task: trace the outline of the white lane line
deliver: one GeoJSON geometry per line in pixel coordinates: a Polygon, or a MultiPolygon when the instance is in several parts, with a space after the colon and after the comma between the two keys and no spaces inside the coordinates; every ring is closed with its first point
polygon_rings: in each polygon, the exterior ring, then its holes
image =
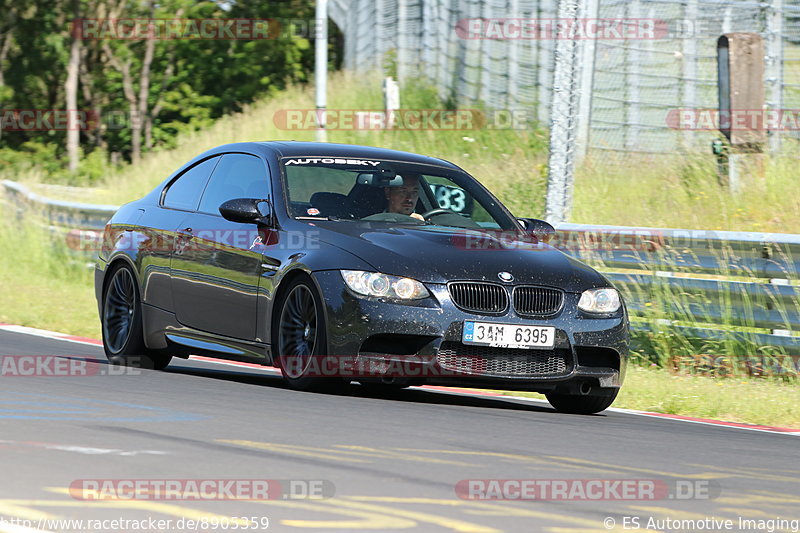
{"type": "Polygon", "coordinates": [[[662,413],[658,413],[623,409],[610,407],[606,411],[611,411],[669,421],[698,424],[723,428],[745,430],[772,434],[777,435],[800,436],[800,431],[790,428],[756,425],[710,419],[704,419],[691,417],[680,415],[670,415],[662,413]]]}
{"type": "Polygon", "coordinates": [[[77,446],[59,445],[45,445],[44,448],[52,450],[64,451],[78,453],[88,455],[112,455],[125,456],[148,455],[168,455],[170,452],[155,450],[132,450],[110,449],[77,446]]]}
{"type": "Polygon", "coordinates": [[[49,331],[30,327],[6,324],[0,324],[0,331],[6,331],[10,332],[63,341],[95,346],[102,346],[101,341],[49,331]]]}
{"type": "Polygon", "coordinates": [[[167,455],[171,452],[156,450],[132,450],[110,449],[72,445],[64,445],[52,443],[24,441],[0,440],[0,444],[5,444],[13,446],[26,446],[42,448],[50,450],[64,451],[89,455],[113,455],[124,456],[147,455],[167,455]]]}

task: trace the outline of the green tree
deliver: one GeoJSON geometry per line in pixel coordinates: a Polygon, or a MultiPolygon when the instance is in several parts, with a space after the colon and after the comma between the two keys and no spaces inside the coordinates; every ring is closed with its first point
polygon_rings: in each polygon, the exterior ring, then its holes
{"type": "MultiPolygon", "coordinates": [[[[72,135],[69,149],[65,131],[4,133],[0,139],[0,157],[14,163],[33,158],[53,174],[60,174],[65,166],[62,157],[69,151],[74,165],[77,156],[99,150],[101,154],[116,153],[135,161],[146,151],[171,142],[175,134],[183,130],[201,128],[222,115],[241,109],[243,105],[281,90],[289,84],[307,82],[313,67],[313,0],[286,0],[275,2],[244,2],[225,0],[32,0],[23,4],[0,0],[0,103],[4,109],[64,109],[73,105],[104,117],[98,128],[72,135]],[[135,18],[178,19],[276,19],[281,22],[281,34],[275,38],[250,40],[74,39],[71,23],[76,14],[91,19],[135,18]],[[78,139],[81,150],[74,149],[78,139]],[[299,21],[292,29],[291,20],[299,21]]],[[[332,64],[339,64],[339,50],[334,44],[332,64]]],[[[340,35],[333,30],[332,39],[341,45],[340,35]]]]}

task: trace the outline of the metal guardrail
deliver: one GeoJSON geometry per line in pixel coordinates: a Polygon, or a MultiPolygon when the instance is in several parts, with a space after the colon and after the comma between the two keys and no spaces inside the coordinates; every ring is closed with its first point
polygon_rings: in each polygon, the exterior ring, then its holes
{"type": "Polygon", "coordinates": [[[602,270],[625,296],[634,329],[643,332],[669,331],[693,340],[699,346],[714,340],[721,340],[759,347],[773,347],[772,354],[800,355],[800,284],[800,235],[769,233],[624,227],[565,223],[558,225],[554,245],[563,251],[602,270]]]}
{"type": "Polygon", "coordinates": [[[576,252],[578,256],[589,261],[602,261],[607,267],[619,269],[654,270],[654,266],[663,271],[770,279],[800,279],[800,235],[790,234],[679,229],[570,224],[565,223],[558,226],[560,242],[564,242],[566,249],[576,252]],[[580,248],[575,250],[575,242],[580,248]]]}
{"type": "Polygon", "coordinates": [[[51,225],[60,226],[66,228],[89,229],[101,229],[119,207],[114,205],[103,205],[65,201],[47,197],[34,193],[27,186],[8,180],[0,181],[4,190],[7,202],[15,205],[18,209],[35,208],[47,216],[51,225]]]}
{"type": "MultiPolygon", "coordinates": [[[[712,341],[736,341],[759,347],[774,347],[773,353],[800,356],[800,266],[800,235],[788,234],[627,227],[563,223],[557,226],[557,233],[551,244],[565,252],[600,269],[623,293],[632,317],[632,328],[642,333],[663,331],[674,332],[691,339],[699,345],[712,341]]],[[[47,217],[51,226],[93,232],[101,230],[118,206],[68,202],[37,195],[24,186],[10,181],[2,181],[6,200],[22,210],[35,210],[47,217]]]]}

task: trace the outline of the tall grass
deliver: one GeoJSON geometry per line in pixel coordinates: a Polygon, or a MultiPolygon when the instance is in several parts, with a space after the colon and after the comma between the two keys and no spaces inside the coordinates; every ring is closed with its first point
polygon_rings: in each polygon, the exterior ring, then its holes
{"type": "Polygon", "coordinates": [[[572,221],[583,223],[699,229],[800,233],[800,180],[797,175],[800,153],[796,141],[786,140],[789,144],[783,153],[766,161],[763,177],[753,174],[745,175],[742,191],[733,193],[718,181],[715,161],[711,155],[667,155],[659,156],[594,154],[577,170],[572,221]]]}
{"type": "Polygon", "coordinates": [[[47,328],[95,338],[99,336],[99,323],[94,296],[91,272],[84,259],[72,254],[62,236],[30,221],[17,218],[15,209],[0,202],[0,292],[0,322],[8,322],[35,327],[47,328]]]}
{"type": "MultiPolygon", "coordinates": [[[[792,332],[794,336],[783,339],[800,345],[800,338],[792,317],[800,316],[800,301],[783,299],[754,272],[735,271],[731,265],[736,262],[735,252],[726,247],[709,251],[709,258],[689,258],[689,250],[666,247],[650,251],[633,251],[629,254],[648,268],[641,270],[623,270],[617,273],[624,280],[617,285],[626,300],[633,325],[634,359],[644,364],[654,363],[677,371],[721,376],[770,375],[786,379],[797,379],[800,369],[783,345],[763,345],[755,335],[772,333],[767,326],[792,332]],[[681,278],[702,278],[719,283],[719,291],[707,291],[702,287],[681,284],[681,278]],[[713,272],[702,274],[692,273],[692,264],[713,260],[717,266],[713,272]],[[691,337],[687,332],[688,327],[714,330],[713,338],[691,337]],[[776,323],[765,322],[768,317],[776,323]]],[[[598,254],[587,254],[586,262],[601,270],[610,270],[598,254]]],[[[798,273],[790,271],[788,283],[798,286],[798,273]]],[[[784,257],[790,263],[792,258],[784,257]]]]}

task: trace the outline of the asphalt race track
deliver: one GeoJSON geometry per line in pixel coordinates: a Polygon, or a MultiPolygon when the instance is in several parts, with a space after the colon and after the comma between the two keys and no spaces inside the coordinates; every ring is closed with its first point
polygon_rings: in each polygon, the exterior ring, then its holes
{"type": "Polygon", "coordinates": [[[546,404],[416,389],[379,395],[353,385],[346,394],[314,394],[288,390],[274,372],[177,358],[165,372],[127,371],[107,365],[100,347],[0,331],[0,356],[59,355],[58,361],[84,364],[90,375],[10,375],[5,362],[0,391],[0,531],[85,531],[232,530],[230,517],[247,517],[254,522],[235,522],[242,531],[274,531],[577,532],[644,529],[651,517],[660,531],[763,531],[739,520],[800,520],[800,491],[797,436],[772,434],[609,412],[595,416],[559,415],[546,404]],[[277,493],[270,487],[268,500],[91,499],[92,495],[75,489],[79,480],[283,480],[277,493]],[[611,494],[607,499],[581,500],[579,491],[557,501],[466,499],[455,492],[459,480],[473,480],[478,496],[500,495],[486,479],[507,480],[576,480],[646,480],[663,488],[657,499],[632,499],[611,494]],[[112,520],[170,520],[153,529],[112,520]],[[676,527],[666,519],[705,521],[703,529],[676,527]],[[58,519],[83,519],[84,524],[52,522],[58,519]],[[228,527],[211,528],[212,518],[228,527]],[[732,529],[717,527],[731,519],[732,529]]]}

